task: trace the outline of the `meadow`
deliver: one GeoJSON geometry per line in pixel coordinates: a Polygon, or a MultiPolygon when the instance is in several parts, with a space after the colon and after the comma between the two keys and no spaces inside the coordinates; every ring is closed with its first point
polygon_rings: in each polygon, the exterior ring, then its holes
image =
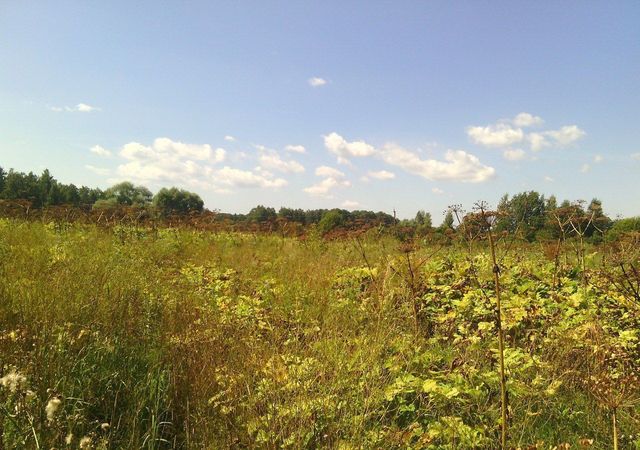
{"type": "Polygon", "coordinates": [[[506,406],[507,447],[526,449],[640,449],[640,307],[637,296],[637,242],[593,245],[574,240],[532,244],[496,235],[496,272],[487,238],[431,240],[428,236],[405,243],[385,228],[329,241],[311,232],[302,239],[270,233],[211,232],[167,227],[118,226],[105,228],[94,225],[0,219],[0,448],[193,449],[257,448],[262,449],[500,449],[503,400],[506,406]],[[501,396],[500,356],[503,355],[506,397],[501,396]],[[501,309],[496,308],[496,278],[501,293],[501,309]],[[505,347],[500,351],[499,331],[505,347]]]}

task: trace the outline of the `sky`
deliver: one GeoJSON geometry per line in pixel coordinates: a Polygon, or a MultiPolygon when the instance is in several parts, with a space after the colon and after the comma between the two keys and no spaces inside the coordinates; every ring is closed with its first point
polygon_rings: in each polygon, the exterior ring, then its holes
{"type": "Polygon", "coordinates": [[[495,205],[502,195],[532,190],[570,200],[599,198],[610,217],[640,215],[640,1],[564,1],[560,2],[490,1],[237,1],[197,2],[63,1],[49,2],[0,0],[0,167],[39,173],[47,167],[60,182],[102,187],[127,179],[155,190],[173,185],[200,193],[207,208],[244,214],[257,204],[275,207],[369,209],[411,217],[426,209],[439,224],[448,205],[461,204],[468,209],[479,199],[495,205]]]}

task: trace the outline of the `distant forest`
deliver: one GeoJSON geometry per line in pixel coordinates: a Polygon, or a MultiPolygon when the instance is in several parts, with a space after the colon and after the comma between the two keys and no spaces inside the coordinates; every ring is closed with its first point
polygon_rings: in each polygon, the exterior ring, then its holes
{"type": "MultiPolygon", "coordinates": [[[[88,211],[109,211],[121,209],[141,210],[157,218],[204,215],[215,216],[215,221],[233,224],[293,224],[299,227],[314,226],[323,234],[339,229],[349,229],[370,228],[374,226],[394,226],[412,235],[424,235],[430,233],[451,233],[462,230],[473,234],[474,213],[455,205],[448,208],[441,226],[433,227],[431,214],[419,209],[414,218],[399,220],[389,213],[363,210],[349,211],[342,209],[319,209],[307,210],[282,207],[277,211],[272,207],[258,205],[245,214],[232,214],[204,209],[204,203],[198,194],[174,187],[161,189],[154,195],[148,188],[126,181],[116,184],[105,190],[58,182],[46,168],[39,176],[32,172],[26,173],[0,168],[0,202],[22,204],[34,209],[43,209],[62,206],[74,207],[88,211]]],[[[614,238],[623,233],[640,231],[640,217],[635,217],[613,220],[605,214],[601,200],[593,198],[590,202],[565,200],[559,203],[554,195],[547,197],[535,191],[527,191],[510,196],[506,194],[498,201],[495,228],[498,232],[518,233],[528,241],[556,239],[562,236],[577,235],[596,243],[608,235],[614,238]]]]}

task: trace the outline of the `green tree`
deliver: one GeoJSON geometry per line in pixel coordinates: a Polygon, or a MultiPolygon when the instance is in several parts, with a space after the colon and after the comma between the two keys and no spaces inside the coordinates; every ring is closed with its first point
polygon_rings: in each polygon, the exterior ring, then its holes
{"type": "Polygon", "coordinates": [[[640,232],[640,216],[636,216],[638,217],[633,217],[621,219],[614,221],[612,225],[608,234],[608,238],[614,240],[619,238],[625,234],[636,233],[640,232]]]}
{"type": "Polygon", "coordinates": [[[163,215],[180,214],[185,214],[191,212],[202,212],[204,203],[198,194],[174,187],[171,188],[162,188],[153,198],[153,204],[163,215]]]}
{"type": "Polygon", "coordinates": [[[423,226],[429,228],[432,226],[432,221],[431,214],[423,210],[419,210],[416,214],[415,219],[414,219],[417,226],[423,226]]]}
{"type": "Polygon", "coordinates": [[[62,203],[67,204],[78,205],[80,202],[80,196],[78,188],[73,184],[67,185],[60,185],[60,194],[62,203]]]}
{"type": "MultiPolygon", "coordinates": [[[[104,193],[104,199],[109,201],[104,203],[131,206],[147,206],[151,201],[153,196],[150,190],[143,186],[135,186],[132,182],[125,181],[108,188],[104,193]]],[[[97,207],[100,205],[94,205],[97,207]]]]}
{"type": "Polygon", "coordinates": [[[6,176],[6,172],[0,165],[0,198],[1,198],[5,183],[6,176]]]}
{"type": "Polygon", "coordinates": [[[79,203],[85,205],[93,205],[99,200],[105,198],[105,193],[101,190],[97,188],[93,189],[85,186],[82,186],[79,190],[78,188],[79,203]]]}
{"type": "Polygon", "coordinates": [[[250,211],[247,215],[247,219],[253,222],[258,222],[260,223],[264,222],[268,222],[276,219],[277,215],[275,209],[271,207],[266,207],[262,205],[258,205],[250,210],[250,211]]]}
{"type": "Polygon", "coordinates": [[[9,200],[16,200],[20,199],[29,200],[34,206],[38,206],[39,198],[39,194],[38,177],[31,172],[27,174],[10,169],[4,180],[4,188],[2,192],[2,197],[9,200]]]}
{"type": "Polygon", "coordinates": [[[38,205],[49,205],[53,204],[50,199],[50,193],[56,183],[56,181],[50,173],[48,169],[45,169],[41,175],[38,180],[38,205]]]}
{"type": "Polygon", "coordinates": [[[499,218],[496,224],[496,230],[514,232],[518,230],[522,232],[524,237],[529,241],[533,241],[537,232],[541,230],[545,226],[546,218],[546,204],[544,196],[535,191],[529,191],[516,194],[510,200],[507,195],[503,196],[498,205],[499,218]]]}
{"type": "Polygon", "coordinates": [[[318,223],[318,229],[323,235],[345,224],[345,216],[341,210],[337,209],[334,209],[327,212],[323,215],[321,219],[318,223]]]}
{"type": "Polygon", "coordinates": [[[278,217],[285,219],[290,222],[296,222],[304,224],[305,222],[305,214],[304,210],[300,209],[296,209],[281,207],[278,213],[278,217]]]}
{"type": "Polygon", "coordinates": [[[453,214],[451,211],[447,211],[444,218],[442,223],[439,228],[439,230],[444,231],[450,229],[454,229],[454,219],[453,214]]]}

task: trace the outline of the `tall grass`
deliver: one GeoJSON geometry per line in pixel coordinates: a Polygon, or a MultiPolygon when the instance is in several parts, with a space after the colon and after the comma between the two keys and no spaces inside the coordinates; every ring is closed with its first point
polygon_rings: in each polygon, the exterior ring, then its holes
{"type": "MultiPolygon", "coordinates": [[[[478,243],[470,266],[466,246],[438,249],[417,242],[410,253],[392,237],[371,232],[357,241],[294,240],[277,236],[126,227],[103,230],[84,225],[60,225],[1,220],[0,227],[0,432],[3,448],[293,448],[500,448],[500,378],[494,366],[496,351],[491,261],[484,243],[478,243]]],[[[502,260],[504,363],[510,382],[510,441],[513,446],[569,444],[611,448],[610,414],[589,388],[591,348],[589,343],[596,323],[605,325],[598,339],[616,344],[620,352],[637,358],[638,336],[629,329],[633,314],[607,302],[617,294],[593,277],[585,295],[582,274],[572,265],[557,269],[537,249],[523,244],[502,260]]],[[[639,445],[632,436],[639,425],[637,403],[617,410],[616,425],[624,445],[639,445]]]]}

